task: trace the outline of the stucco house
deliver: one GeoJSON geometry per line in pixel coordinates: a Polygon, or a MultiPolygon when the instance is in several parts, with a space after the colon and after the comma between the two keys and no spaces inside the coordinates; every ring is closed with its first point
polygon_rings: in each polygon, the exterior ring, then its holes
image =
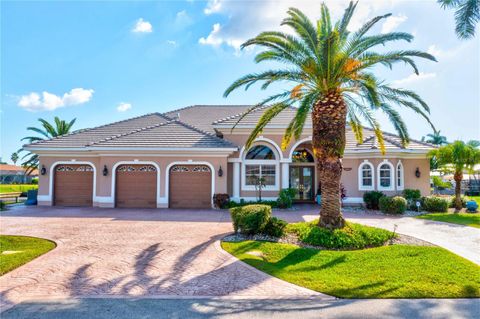
{"type": "MultiPolygon", "coordinates": [[[[219,193],[228,193],[233,200],[256,200],[255,180],[260,176],[264,178],[266,185],[262,193],[264,199],[275,199],[282,188],[292,187],[298,190],[296,200],[305,202],[314,201],[319,186],[311,144],[311,125],[307,124],[300,139],[291,143],[285,151],[280,148],[283,133],[295,113],[295,109],[286,109],[268,125],[249,150],[243,145],[264,110],[259,110],[249,114],[232,130],[233,125],[250,106],[195,105],[164,113],[153,113],[93,128],[85,129],[52,139],[27,145],[27,149],[40,155],[39,193],[38,200],[40,205],[116,207],[137,207],[208,208],[212,206],[212,195],[219,193]]],[[[407,147],[402,147],[399,137],[385,132],[386,155],[381,155],[374,133],[365,127],[363,143],[357,143],[351,130],[347,127],[347,145],[343,161],[344,169],[342,180],[346,193],[345,204],[361,203],[363,192],[371,190],[379,190],[391,195],[399,193],[406,188],[420,189],[425,196],[430,193],[428,151],[432,149],[431,145],[413,140],[407,147]]]]}

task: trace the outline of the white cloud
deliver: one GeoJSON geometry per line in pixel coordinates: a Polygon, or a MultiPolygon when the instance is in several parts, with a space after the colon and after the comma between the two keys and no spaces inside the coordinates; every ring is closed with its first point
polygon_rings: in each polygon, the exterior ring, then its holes
{"type": "Polygon", "coordinates": [[[398,80],[394,81],[393,84],[397,86],[402,85],[407,85],[420,81],[428,79],[434,78],[438,75],[435,73],[427,73],[421,72],[417,75],[418,74],[412,74],[405,78],[398,80]]]}
{"type": "Polygon", "coordinates": [[[146,21],[142,18],[138,19],[133,29],[132,28],[132,32],[139,33],[149,33],[153,31],[153,28],[150,22],[146,21]]]}
{"type": "Polygon", "coordinates": [[[166,41],[167,43],[168,44],[175,47],[176,45],[177,47],[177,42],[173,40],[168,40],[166,41]]]}
{"type": "Polygon", "coordinates": [[[463,49],[467,47],[467,44],[462,44],[454,48],[445,50],[441,49],[435,45],[430,45],[427,50],[427,52],[431,54],[437,58],[450,58],[455,56],[460,53],[463,49]]]}
{"type": "Polygon", "coordinates": [[[193,22],[192,18],[191,18],[185,10],[183,10],[176,13],[175,24],[178,27],[185,27],[191,25],[193,22]]]}
{"type": "Polygon", "coordinates": [[[75,88],[69,92],[65,93],[62,97],[56,95],[45,91],[40,94],[36,92],[32,92],[26,95],[20,96],[18,103],[18,106],[30,111],[52,111],[58,108],[62,107],[82,104],[87,102],[93,97],[94,90],[91,89],[75,88]]]}
{"type": "MultiPolygon", "coordinates": [[[[296,7],[304,12],[311,19],[318,19],[320,16],[320,6],[321,2],[315,1],[275,0],[247,1],[209,0],[203,12],[207,15],[215,13],[227,18],[225,22],[214,24],[211,32],[206,36],[200,38],[198,43],[215,47],[224,45],[232,47],[238,52],[240,45],[248,39],[254,37],[259,33],[266,30],[279,30],[290,32],[290,28],[280,26],[281,21],[285,18],[288,8],[292,7],[296,7]]],[[[386,14],[385,8],[389,8],[393,4],[388,1],[376,1],[361,1],[358,5],[349,27],[350,30],[356,30],[375,14],[386,14]]],[[[332,19],[337,19],[343,14],[346,7],[348,6],[349,0],[325,0],[332,14],[332,19]]]]}
{"type": "Polygon", "coordinates": [[[130,109],[131,109],[132,105],[129,103],[121,102],[123,103],[120,103],[117,107],[117,111],[120,112],[124,112],[130,109]]]}
{"type": "Polygon", "coordinates": [[[394,31],[397,27],[408,19],[408,17],[402,14],[395,16],[391,16],[386,19],[382,26],[381,33],[385,34],[394,31]]]}

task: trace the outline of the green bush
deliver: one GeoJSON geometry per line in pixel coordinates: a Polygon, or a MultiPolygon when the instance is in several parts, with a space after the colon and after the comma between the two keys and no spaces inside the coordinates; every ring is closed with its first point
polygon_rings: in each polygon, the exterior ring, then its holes
{"type": "Polygon", "coordinates": [[[285,188],[287,189],[283,189],[279,192],[279,196],[277,200],[278,206],[280,208],[288,208],[292,207],[294,198],[296,194],[296,190],[291,188],[285,188]]]}
{"type": "Polygon", "coordinates": [[[288,223],[285,221],[281,219],[275,217],[271,217],[267,223],[263,231],[264,234],[274,237],[282,237],[284,233],[284,230],[288,223]]]}
{"type": "Polygon", "coordinates": [[[404,198],[399,196],[391,197],[384,196],[380,198],[379,203],[379,207],[382,212],[388,214],[402,214],[406,211],[407,205],[407,200],[404,198]]]}
{"type": "Polygon", "coordinates": [[[428,196],[423,198],[423,209],[430,212],[447,212],[448,210],[449,204],[449,200],[448,199],[436,196],[428,196]]]}
{"type": "Polygon", "coordinates": [[[418,200],[421,198],[421,194],[420,190],[416,189],[406,189],[404,190],[403,191],[403,196],[407,201],[411,200],[413,201],[418,200]]]}
{"type": "Polygon", "coordinates": [[[0,211],[2,211],[6,209],[5,206],[6,208],[6,204],[2,201],[0,199],[0,211]]]}
{"type": "Polygon", "coordinates": [[[384,196],[385,196],[384,193],[377,191],[367,191],[369,192],[365,192],[363,196],[364,203],[365,203],[367,208],[370,209],[378,210],[379,208],[379,199],[384,196]]]}
{"type": "Polygon", "coordinates": [[[230,201],[226,204],[225,208],[244,207],[244,206],[253,205],[267,205],[271,207],[272,208],[277,208],[278,206],[278,201],[246,201],[243,199],[241,199],[240,202],[230,201]]]}
{"type": "MultiPolygon", "coordinates": [[[[457,197],[453,196],[450,201],[449,206],[451,208],[455,208],[455,198],[457,197]]],[[[461,196],[462,207],[464,208],[466,207],[467,199],[463,196],[461,196]]]]}
{"type": "Polygon", "coordinates": [[[235,233],[239,232],[243,234],[250,235],[258,234],[263,232],[265,227],[269,221],[271,217],[271,207],[267,205],[247,205],[247,206],[231,208],[230,211],[234,229],[235,233]]]}
{"type": "Polygon", "coordinates": [[[453,186],[451,182],[447,182],[443,181],[441,177],[437,176],[433,176],[432,179],[432,181],[435,187],[439,189],[440,190],[453,188],[451,187],[453,186]]]}
{"type": "Polygon", "coordinates": [[[301,242],[308,244],[326,248],[339,249],[361,249],[369,247],[375,247],[383,245],[395,235],[392,232],[374,227],[365,226],[358,224],[347,222],[345,226],[341,229],[329,230],[325,228],[318,227],[318,220],[310,222],[304,222],[292,224],[288,224],[285,231],[296,235],[301,242]]]}

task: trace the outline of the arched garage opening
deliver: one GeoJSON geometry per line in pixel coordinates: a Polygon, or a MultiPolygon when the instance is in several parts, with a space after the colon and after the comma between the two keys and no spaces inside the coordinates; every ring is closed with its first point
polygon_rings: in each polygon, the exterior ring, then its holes
{"type": "Polygon", "coordinates": [[[200,164],[196,165],[190,165],[178,164],[171,167],[169,171],[169,208],[211,208],[212,192],[212,172],[209,166],[200,164]]]}
{"type": "Polygon", "coordinates": [[[54,177],[53,204],[56,206],[92,206],[93,202],[94,184],[94,169],[91,165],[85,164],[59,164],[54,167],[54,177]]]}
{"type": "Polygon", "coordinates": [[[157,169],[154,165],[146,164],[122,164],[117,167],[115,173],[115,206],[122,208],[157,208],[157,169]]]}

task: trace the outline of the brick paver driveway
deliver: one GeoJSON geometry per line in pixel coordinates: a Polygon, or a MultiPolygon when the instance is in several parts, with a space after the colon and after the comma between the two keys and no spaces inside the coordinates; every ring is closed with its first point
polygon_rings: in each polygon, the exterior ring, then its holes
{"type": "Polygon", "coordinates": [[[35,236],[50,239],[57,243],[57,248],[0,278],[0,292],[3,306],[13,305],[24,300],[47,297],[108,296],[246,296],[259,297],[304,296],[316,293],[265,275],[240,262],[218,249],[218,240],[232,230],[228,213],[223,211],[122,209],[19,207],[2,213],[0,220],[2,234],[35,236]]]}

